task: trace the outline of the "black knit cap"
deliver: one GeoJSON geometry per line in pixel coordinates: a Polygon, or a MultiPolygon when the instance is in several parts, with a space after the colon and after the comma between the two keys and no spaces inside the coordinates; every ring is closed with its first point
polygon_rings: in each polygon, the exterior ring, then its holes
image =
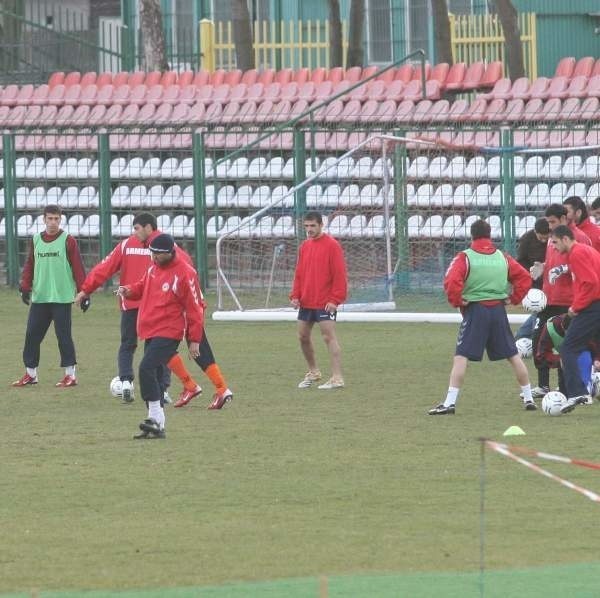
{"type": "Polygon", "coordinates": [[[168,234],[163,233],[156,236],[150,243],[149,248],[151,252],[158,253],[169,253],[174,252],[175,242],[172,236],[168,234]]]}

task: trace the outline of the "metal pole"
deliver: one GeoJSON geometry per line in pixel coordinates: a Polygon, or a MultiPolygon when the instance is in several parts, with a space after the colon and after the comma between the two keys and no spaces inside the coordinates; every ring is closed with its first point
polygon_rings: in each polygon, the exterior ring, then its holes
{"type": "Polygon", "coordinates": [[[194,206],[195,230],[195,252],[194,254],[197,268],[203,288],[208,288],[209,284],[208,267],[208,246],[206,226],[205,166],[205,152],[203,134],[195,130],[192,139],[193,170],[194,206]]]}
{"type": "Polygon", "coordinates": [[[296,239],[300,241],[305,238],[303,224],[303,219],[307,210],[306,201],[306,187],[298,187],[302,181],[306,180],[306,161],[305,134],[303,130],[295,129],[293,138],[294,142],[294,186],[298,188],[295,193],[295,219],[296,239]]]}
{"type": "Polygon", "coordinates": [[[110,156],[109,137],[108,133],[98,133],[99,186],[100,235],[100,249],[102,258],[110,253],[112,239],[111,216],[111,193],[110,166],[110,156]]]}
{"type": "Polygon", "coordinates": [[[16,234],[16,181],[15,164],[16,160],[15,145],[15,135],[6,133],[2,137],[3,145],[4,173],[5,226],[7,252],[7,283],[12,286],[17,286],[19,279],[18,248],[18,240],[16,234]]]}
{"type": "Polygon", "coordinates": [[[516,249],[515,228],[515,215],[516,211],[515,207],[514,188],[514,161],[513,134],[511,128],[505,128],[501,130],[501,145],[502,149],[501,164],[501,195],[502,199],[501,212],[503,235],[504,239],[503,244],[503,249],[510,254],[514,255],[516,249]]]}

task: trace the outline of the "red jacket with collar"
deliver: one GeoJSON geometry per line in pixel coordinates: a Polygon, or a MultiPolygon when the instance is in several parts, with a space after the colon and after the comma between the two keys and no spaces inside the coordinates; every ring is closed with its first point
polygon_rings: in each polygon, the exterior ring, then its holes
{"type": "Polygon", "coordinates": [[[323,233],[319,237],[306,240],[301,244],[290,299],[299,299],[301,308],[316,309],[324,309],[326,304],[330,302],[339,305],[346,300],[347,292],[347,281],[346,266],[341,245],[330,235],[323,233]]]}
{"type": "MultiPolygon", "coordinates": [[[[463,307],[464,301],[462,294],[464,289],[465,282],[469,273],[469,264],[467,254],[461,251],[455,256],[446,273],[444,280],[444,289],[450,304],[458,308],[463,307]]],[[[513,258],[505,252],[504,256],[508,266],[508,281],[512,286],[512,293],[508,296],[511,304],[519,304],[531,286],[531,278],[528,272],[513,258]]],[[[472,241],[470,248],[478,253],[493,254],[497,249],[489,238],[482,238],[472,241]]],[[[485,305],[496,305],[502,303],[499,299],[479,302],[485,305]]]]}
{"type": "MultiPolygon", "coordinates": [[[[568,262],[568,258],[566,254],[561,254],[549,241],[547,247],[544,265],[542,290],[546,295],[548,305],[569,306],[573,299],[573,289],[572,280],[569,275],[563,275],[558,277],[554,284],[550,284],[548,277],[550,269],[568,262]]],[[[591,242],[588,236],[580,230],[575,225],[568,225],[574,235],[575,240],[579,243],[586,246],[591,246],[591,242]]]]}
{"type": "Polygon", "coordinates": [[[203,303],[198,278],[194,269],[177,254],[172,260],[163,266],[152,264],[147,270],[143,278],[127,287],[131,299],[140,300],[139,314],[137,320],[137,334],[142,339],[161,337],[183,340],[184,336],[191,342],[201,342],[203,335],[203,322],[204,316],[203,303]]]}
{"type": "MultiPolygon", "coordinates": [[[[591,303],[600,299],[600,254],[591,247],[578,243],[574,243],[568,254],[568,259],[569,271],[573,282],[573,299],[570,306],[573,311],[577,313],[586,308],[591,303]]],[[[566,276],[561,276],[557,281],[566,276]]]]}
{"type": "MultiPolygon", "coordinates": [[[[145,242],[140,242],[136,235],[132,235],[122,241],[99,263],[89,272],[81,287],[86,294],[90,295],[109,280],[118,272],[120,273],[119,284],[123,286],[133,284],[142,278],[152,262],[149,247],[150,242],[162,232],[158,230],[152,233],[145,242]]],[[[120,308],[124,311],[139,308],[140,300],[120,297],[120,308]]],[[[177,250],[186,262],[192,265],[192,261],[189,255],[178,246],[177,250]]]]}

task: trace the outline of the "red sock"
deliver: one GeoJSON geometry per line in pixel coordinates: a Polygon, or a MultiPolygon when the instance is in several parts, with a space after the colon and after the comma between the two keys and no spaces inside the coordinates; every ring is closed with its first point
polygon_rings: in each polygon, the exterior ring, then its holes
{"type": "Polygon", "coordinates": [[[176,353],[167,364],[169,368],[181,381],[185,389],[191,391],[195,389],[198,383],[192,378],[185,365],[180,355],[176,353]]]}

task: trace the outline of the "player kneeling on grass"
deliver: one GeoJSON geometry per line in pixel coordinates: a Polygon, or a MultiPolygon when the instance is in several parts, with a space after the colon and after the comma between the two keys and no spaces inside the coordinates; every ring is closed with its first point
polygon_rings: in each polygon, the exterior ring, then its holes
{"type": "Polygon", "coordinates": [[[190,356],[194,359],[198,358],[200,342],[202,338],[204,314],[199,282],[195,270],[176,254],[174,240],[170,235],[160,234],[151,241],[149,248],[152,256],[153,264],[139,281],[131,285],[119,286],[118,293],[125,298],[141,299],[137,321],[138,336],[145,340],[144,355],[139,366],[139,379],[142,397],[148,406],[148,416],[139,426],[141,433],[133,437],[137,439],[165,438],[165,414],[163,408],[163,397],[159,381],[160,369],[167,364],[177,352],[178,347],[186,332],[190,356]]]}
{"type": "Polygon", "coordinates": [[[519,304],[531,286],[530,274],[513,258],[497,249],[492,242],[490,225],[485,220],[477,220],[471,227],[472,242],[470,247],[456,255],[445,275],[444,288],[449,302],[455,307],[460,308],[463,318],[459,331],[447,395],[444,402],[429,410],[430,415],[454,414],[456,401],[465,376],[468,361],[481,361],[485,349],[491,361],[507,359],[514,371],[522,392],[525,410],[535,410],[527,369],[518,353],[506,313],[505,304],[519,304]],[[513,288],[509,295],[509,284],[513,288]]]}

